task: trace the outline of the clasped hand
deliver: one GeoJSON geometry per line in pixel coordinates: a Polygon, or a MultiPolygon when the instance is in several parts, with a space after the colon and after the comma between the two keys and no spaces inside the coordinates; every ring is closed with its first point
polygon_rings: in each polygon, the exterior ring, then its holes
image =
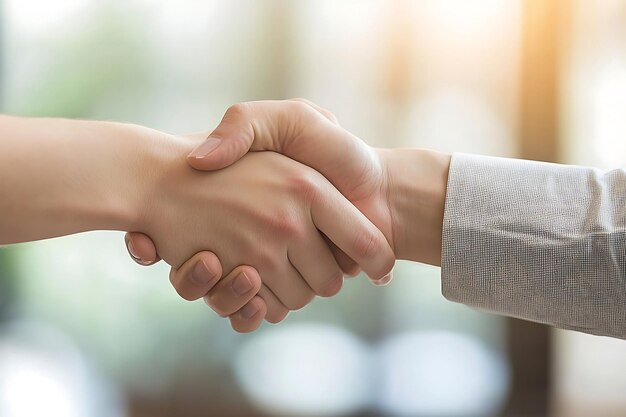
{"type": "Polygon", "coordinates": [[[305,100],[243,103],[230,107],[219,125],[209,136],[199,135],[172,138],[172,164],[153,173],[159,187],[147,198],[139,233],[127,233],[126,242],[131,256],[142,265],[152,264],[162,258],[172,266],[170,280],[179,294],[188,301],[203,298],[219,315],[230,318],[233,328],[239,331],[251,331],[257,328],[263,319],[273,323],[283,320],[290,310],[300,309],[317,296],[332,296],[340,290],[345,275],[355,275],[361,269],[377,284],[388,283],[395,260],[393,220],[388,196],[389,179],[384,151],[374,150],[340,126],[332,114],[305,100]]]}

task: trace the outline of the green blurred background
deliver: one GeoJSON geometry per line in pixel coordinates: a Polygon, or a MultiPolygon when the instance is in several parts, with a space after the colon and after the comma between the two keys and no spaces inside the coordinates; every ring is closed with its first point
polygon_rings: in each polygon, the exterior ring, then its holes
{"type": "MultiPolygon", "coordinates": [[[[228,106],[239,101],[306,97],[332,110],[344,126],[374,146],[407,146],[584,164],[613,169],[626,161],[626,1],[458,0],[391,1],[375,0],[177,0],[0,0],[0,95],[3,112],[22,115],[120,120],[180,133],[212,129],[228,106]]],[[[560,331],[487,314],[445,301],[440,294],[439,269],[400,262],[392,285],[377,289],[361,277],[349,281],[337,298],[319,299],[278,326],[266,325],[253,334],[239,335],[200,302],[188,303],[178,298],[168,282],[166,264],[143,269],[128,259],[120,232],[97,232],[0,249],[0,416],[9,417],[49,415],[63,417],[122,416],[480,416],[495,415],[620,416],[625,414],[626,352],[625,342],[560,331]]]]}

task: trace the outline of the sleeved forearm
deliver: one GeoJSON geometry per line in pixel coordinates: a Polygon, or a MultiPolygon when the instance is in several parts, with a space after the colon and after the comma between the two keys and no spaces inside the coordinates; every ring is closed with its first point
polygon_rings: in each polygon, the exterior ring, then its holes
{"type": "Polygon", "coordinates": [[[450,168],[443,226],[442,271],[442,291],[445,298],[485,310],[574,330],[626,339],[626,170],[622,169],[606,172],[591,168],[461,154],[454,154],[450,168]]]}

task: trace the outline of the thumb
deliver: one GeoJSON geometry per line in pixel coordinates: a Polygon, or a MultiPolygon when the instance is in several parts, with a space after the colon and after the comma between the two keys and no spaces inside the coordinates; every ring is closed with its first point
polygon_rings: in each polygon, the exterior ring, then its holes
{"type": "Polygon", "coordinates": [[[330,117],[308,103],[301,100],[288,100],[284,101],[261,101],[235,104],[228,109],[219,125],[204,142],[188,155],[188,164],[199,170],[215,170],[227,167],[242,157],[249,151],[273,151],[283,154],[320,172],[345,195],[350,195],[359,180],[363,179],[364,173],[376,172],[377,159],[373,157],[371,148],[337,124],[335,119],[330,117]]]}
{"type": "Polygon", "coordinates": [[[230,107],[225,114],[222,120],[216,129],[207,137],[205,141],[196,147],[187,157],[187,161],[190,166],[198,170],[208,171],[222,169],[234,163],[247,153],[255,139],[255,130],[250,119],[251,113],[244,102],[230,107]]]}
{"type": "Polygon", "coordinates": [[[128,252],[132,259],[137,263],[143,266],[151,265],[160,261],[155,244],[151,239],[151,238],[144,234],[139,232],[130,232],[125,234],[125,241],[128,252]]]}

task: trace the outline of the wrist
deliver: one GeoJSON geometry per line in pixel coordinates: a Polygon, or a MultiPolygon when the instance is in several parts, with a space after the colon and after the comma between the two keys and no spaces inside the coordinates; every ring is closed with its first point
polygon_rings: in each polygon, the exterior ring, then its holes
{"type": "Polygon", "coordinates": [[[90,153],[98,156],[90,169],[89,175],[97,175],[97,180],[93,182],[98,184],[93,201],[84,209],[90,219],[91,230],[97,229],[131,231],[144,231],[145,218],[152,208],[150,203],[154,190],[158,188],[160,173],[175,158],[184,162],[184,152],[188,152],[188,146],[179,152],[180,145],[175,136],[137,125],[107,122],[93,122],[99,125],[91,130],[95,136],[90,153]]]}
{"type": "Polygon", "coordinates": [[[384,152],[383,156],[388,178],[388,200],[391,214],[394,243],[397,258],[435,265],[440,265],[441,259],[443,221],[448,174],[451,156],[433,151],[421,149],[397,149],[384,152]]]}
{"type": "Polygon", "coordinates": [[[155,221],[154,215],[158,209],[160,197],[159,193],[168,177],[175,171],[190,169],[186,163],[186,156],[197,143],[191,141],[186,138],[172,135],[148,128],[134,125],[118,125],[115,127],[122,130],[125,137],[124,144],[124,158],[128,158],[122,170],[124,174],[117,179],[120,184],[119,200],[120,198],[119,210],[113,209],[116,217],[115,224],[115,230],[149,232],[150,224],[155,221]]]}

